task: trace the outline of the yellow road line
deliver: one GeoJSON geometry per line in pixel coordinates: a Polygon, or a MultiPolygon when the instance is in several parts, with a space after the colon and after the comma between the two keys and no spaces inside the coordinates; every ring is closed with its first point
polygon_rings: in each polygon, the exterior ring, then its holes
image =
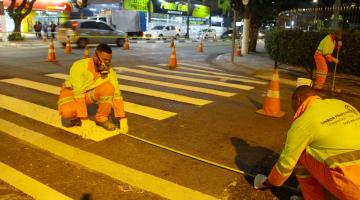
{"type": "MultiPolygon", "coordinates": [[[[234,93],[226,92],[222,91],[204,88],[192,86],[185,85],[172,83],[159,81],[149,79],[141,78],[130,76],[119,74],[118,73],[118,78],[122,80],[126,80],[144,83],[161,86],[168,87],[185,90],[203,93],[220,96],[229,97],[233,96],[236,94],[234,93]]],[[[52,74],[50,74],[44,75],[49,77],[58,78],[62,77],[62,74],[56,73],[52,74]]],[[[121,83],[120,86],[121,88],[121,83]]]]}
{"type": "MultiPolygon", "coordinates": [[[[66,196],[59,192],[40,182],[26,175],[7,165],[1,162],[0,163],[0,180],[2,180],[13,186],[28,195],[34,198],[34,199],[43,200],[71,200],[72,198],[66,196]]],[[[5,128],[5,131],[3,125],[3,120],[0,120],[1,128],[3,132],[7,131],[5,128]]]]}
{"type": "MultiPolygon", "coordinates": [[[[124,107],[125,111],[131,113],[158,120],[163,120],[176,115],[176,113],[171,112],[158,109],[129,102],[124,102],[124,107]]],[[[53,86],[46,84],[18,78],[11,78],[13,79],[8,79],[0,80],[0,81],[32,89],[57,95],[59,95],[60,87],[53,86]]]]}
{"type": "Polygon", "coordinates": [[[114,69],[118,69],[124,71],[136,73],[144,75],[147,75],[160,77],[174,79],[186,81],[194,82],[212,85],[227,87],[239,89],[244,90],[249,90],[254,89],[254,87],[245,85],[238,84],[234,84],[217,81],[200,79],[186,77],[174,76],[176,75],[161,74],[153,73],[141,70],[125,68],[124,67],[120,68],[118,67],[114,67],[114,69]]]}
{"type": "Polygon", "coordinates": [[[184,68],[187,70],[205,73],[209,73],[214,74],[216,75],[205,74],[193,73],[181,71],[171,71],[160,68],[144,65],[138,65],[137,67],[159,71],[164,72],[176,74],[183,74],[197,76],[213,78],[219,78],[223,80],[233,80],[242,82],[259,84],[263,85],[267,83],[263,81],[252,80],[247,78],[242,78],[228,77],[226,73],[211,72],[203,70],[188,68],[184,68]]]}
{"type": "Polygon", "coordinates": [[[10,135],[51,153],[70,161],[78,164],[89,169],[106,175],[115,179],[156,194],[169,199],[177,199],[181,200],[186,199],[195,199],[199,200],[216,199],[215,197],[185,187],[140,171],[133,169],[107,159],[92,153],[87,152],[58,141],[34,131],[22,127],[2,119],[0,119],[0,130],[10,135]]]}

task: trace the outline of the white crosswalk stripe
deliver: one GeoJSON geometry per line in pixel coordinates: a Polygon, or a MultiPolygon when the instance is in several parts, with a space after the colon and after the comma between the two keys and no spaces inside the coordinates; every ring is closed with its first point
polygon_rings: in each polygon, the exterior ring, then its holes
{"type": "MultiPolygon", "coordinates": [[[[36,147],[51,153],[61,158],[77,164],[89,170],[106,175],[117,180],[125,182],[134,186],[159,195],[168,199],[194,199],[205,200],[216,199],[216,198],[180,185],[140,171],[130,168],[97,155],[77,148],[61,142],[39,133],[25,128],[18,125],[2,119],[0,119],[0,130],[12,136],[28,143],[36,147]]],[[[35,198],[38,199],[45,199],[43,200],[52,199],[58,200],[65,199],[70,199],[65,196],[51,191],[55,198],[35,198]]],[[[43,187],[44,191],[50,193],[48,188],[43,187]]],[[[36,185],[34,186],[40,187],[37,182],[30,182],[36,185]]],[[[28,185],[28,187],[32,187],[34,185],[28,185]]],[[[2,165],[0,165],[0,169],[2,169],[2,165]]],[[[0,176],[1,179],[4,176],[0,176]]],[[[31,178],[27,177],[25,178],[29,179],[31,178]]]]}
{"type": "Polygon", "coordinates": [[[182,65],[184,65],[192,67],[202,68],[202,69],[214,71],[223,72],[223,70],[218,69],[211,67],[207,66],[209,65],[206,66],[197,64],[185,63],[180,62],[177,64],[182,65]]]}
{"type": "MultiPolygon", "coordinates": [[[[176,115],[176,113],[171,112],[158,109],[146,106],[140,105],[125,101],[124,104],[125,111],[131,113],[137,114],[146,117],[159,120],[162,120],[176,115]]],[[[14,79],[9,79],[1,80],[1,82],[5,82],[16,85],[33,89],[40,91],[45,92],[52,94],[59,95],[60,87],[50,85],[36,82],[17,78],[12,78],[14,79]]]]}
{"type": "Polygon", "coordinates": [[[121,71],[131,72],[139,74],[152,76],[180,80],[206,84],[220,86],[231,88],[239,89],[244,90],[249,90],[254,89],[254,87],[246,85],[239,84],[235,84],[218,81],[208,80],[200,79],[185,77],[178,76],[165,74],[161,74],[149,72],[143,70],[133,69],[122,67],[114,67],[114,69],[123,70],[121,71]]]}
{"type": "MultiPolygon", "coordinates": [[[[118,74],[118,78],[121,80],[126,80],[138,82],[155,85],[173,88],[191,91],[220,96],[229,97],[234,96],[236,93],[222,91],[206,88],[192,86],[167,82],[160,81],[149,79],[142,78],[120,74],[118,74]]],[[[51,74],[44,75],[46,76],[59,79],[63,79],[67,78],[68,75],[67,75],[60,73],[55,73],[51,74]]],[[[118,69],[119,72],[123,71],[120,69],[118,69]]],[[[120,83],[121,87],[124,84],[120,83]]]]}
{"type": "MultiPolygon", "coordinates": [[[[187,96],[164,92],[142,88],[127,85],[121,84],[121,91],[125,91],[130,92],[141,94],[149,96],[154,96],[154,97],[166,99],[181,102],[200,106],[208,104],[212,102],[212,101],[196,98],[189,97],[187,96]]],[[[63,79],[63,80],[68,78],[68,75],[64,74],[57,73],[53,74],[49,74],[45,76],[59,79],[63,79]]]]}
{"type": "MultiPolygon", "coordinates": [[[[160,68],[155,67],[151,66],[143,65],[138,65],[137,67],[145,69],[149,69],[158,71],[176,74],[183,74],[197,76],[212,78],[218,78],[222,80],[231,80],[249,83],[252,83],[264,85],[267,83],[263,81],[261,81],[253,80],[245,78],[236,78],[232,77],[224,76],[225,74],[224,73],[210,72],[208,72],[216,75],[202,74],[196,73],[192,73],[180,71],[171,71],[160,68]]],[[[200,70],[188,68],[186,69],[189,70],[200,72],[205,72],[204,70],[200,70]]],[[[164,66],[163,64],[162,66],[164,66]]]]}
{"type": "MultiPolygon", "coordinates": [[[[34,198],[34,199],[43,200],[50,200],[48,199],[57,200],[71,200],[72,198],[66,196],[61,193],[60,193],[46,185],[26,175],[7,165],[1,162],[0,163],[0,180],[2,180],[13,186],[28,195],[34,198]]],[[[0,118],[0,123],[2,128],[2,132],[7,130],[3,130],[4,126],[4,121],[0,118]]]]}
{"type": "MultiPolygon", "coordinates": [[[[12,122],[0,118],[0,134],[6,134],[24,142],[28,145],[39,150],[43,150],[59,158],[81,166],[86,170],[104,175],[169,199],[217,199],[209,195],[155,176],[127,167],[98,155],[85,151],[61,142],[12,122]]],[[[185,103],[191,106],[203,106],[212,103],[213,101],[201,98],[190,97],[196,93],[201,93],[224,97],[231,97],[237,93],[225,91],[231,89],[250,90],[255,87],[251,86],[204,79],[206,78],[218,78],[230,80],[243,80],[243,82],[261,84],[255,80],[239,77],[226,76],[227,74],[214,70],[210,73],[203,70],[191,70],[197,73],[189,73],[168,71],[160,68],[155,68],[160,73],[152,73],[144,70],[140,70],[120,67],[115,69],[142,75],[165,78],[172,80],[188,81],[188,84],[179,84],[132,76],[121,74],[118,75],[119,79],[143,83],[182,90],[192,91],[185,95],[180,95],[147,88],[143,88],[124,84],[120,80],[120,89],[124,91],[172,101],[176,103],[185,103]],[[201,78],[192,78],[167,74],[167,73],[172,73],[180,75],[197,75],[201,78]],[[191,86],[191,83],[200,83],[205,86],[199,87],[191,86]],[[224,90],[218,90],[207,88],[215,85],[224,90]]],[[[62,126],[61,119],[57,110],[25,100],[3,94],[0,94],[0,108],[25,117],[45,124],[50,127],[63,130],[69,133],[73,134],[98,142],[109,138],[119,134],[119,130],[111,131],[107,131],[99,126],[95,126],[94,134],[84,135],[79,126],[68,128],[62,126]]],[[[71,199],[71,198],[9,166],[0,161],[0,179],[12,185],[20,190],[36,199],[71,199]]],[[[146,117],[155,120],[163,120],[177,115],[177,113],[156,108],[152,106],[145,106],[129,102],[124,102],[125,111],[137,115],[146,117]]],[[[59,97],[60,87],[40,82],[19,78],[1,79],[1,83],[28,89],[35,91],[39,91],[59,97]]],[[[58,73],[44,75],[44,76],[59,79],[66,79],[69,75],[58,73]]],[[[154,69],[154,67],[144,66],[139,67],[148,70],[154,69]]]]}

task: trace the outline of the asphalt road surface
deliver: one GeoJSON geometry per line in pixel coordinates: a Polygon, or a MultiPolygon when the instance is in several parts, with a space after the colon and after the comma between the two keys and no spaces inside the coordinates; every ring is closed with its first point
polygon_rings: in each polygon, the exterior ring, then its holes
{"type": "MultiPolygon", "coordinates": [[[[48,47],[44,45],[32,47],[4,47],[0,49],[0,199],[120,199],[287,199],[295,192],[284,187],[271,190],[257,191],[252,188],[252,175],[259,172],[267,174],[281,151],[292,116],[289,99],[294,86],[285,85],[281,87],[282,108],[287,114],[282,118],[276,119],[259,115],[254,112],[261,107],[268,83],[267,81],[248,76],[226,72],[212,62],[216,55],[230,51],[230,42],[206,42],[204,54],[196,53],[196,43],[176,43],[178,68],[170,71],[166,65],[169,61],[170,53],[169,43],[131,43],[130,50],[126,51],[114,46],[112,67],[117,71],[120,85],[124,99],[130,130],[128,135],[98,129],[98,133],[87,138],[80,137],[78,128],[67,129],[61,126],[56,108],[59,88],[66,77],[72,62],[83,57],[83,49],[73,48],[73,54],[64,54],[61,46],[56,44],[57,62],[47,62],[48,47]]],[[[296,183],[292,179],[286,184],[296,187],[296,183]]],[[[91,108],[88,112],[94,115],[96,108],[91,108]]]]}

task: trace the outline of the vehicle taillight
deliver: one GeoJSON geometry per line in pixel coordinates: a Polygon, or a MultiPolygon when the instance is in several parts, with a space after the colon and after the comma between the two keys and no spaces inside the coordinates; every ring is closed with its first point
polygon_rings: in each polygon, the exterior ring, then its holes
{"type": "Polygon", "coordinates": [[[78,26],[78,22],[72,22],[71,26],[74,31],[77,26],[78,26]]]}

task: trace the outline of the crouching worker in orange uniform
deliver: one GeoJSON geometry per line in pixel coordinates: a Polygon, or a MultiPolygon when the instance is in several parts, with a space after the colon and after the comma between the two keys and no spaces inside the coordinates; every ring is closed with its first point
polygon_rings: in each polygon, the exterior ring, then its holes
{"type": "Polygon", "coordinates": [[[84,135],[85,134],[91,132],[95,125],[94,122],[88,119],[87,105],[98,103],[98,109],[95,118],[95,123],[107,130],[112,131],[116,129],[114,124],[109,117],[109,116],[113,107],[115,118],[120,122],[120,132],[125,133],[128,131],[127,119],[125,116],[123,99],[120,92],[116,72],[109,66],[112,59],[112,50],[108,45],[100,44],[96,48],[93,58],[87,58],[76,61],[71,67],[69,76],[63,85],[60,94],[58,105],[59,112],[62,118],[62,124],[67,127],[78,125],[80,125],[84,135]]]}
{"type": "Polygon", "coordinates": [[[314,87],[316,89],[322,89],[325,83],[328,71],[328,67],[327,62],[332,63],[330,62],[338,63],[339,61],[338,59],[333,57],[332,55],[335,48],[335,47],[340,48],[342,45],[342,32],[340,31],[336,31],[336,33],[329,33],[326,37],[322,39],[314,55],[315,62],[316,66],[316,79],[314,87]]]}
{"type": "Polygon", "coordinates": [[[360,113],[352,106],[345,102],[335,99],[321,99],[310,86],[300,86],[294,92],[292,98],[292,106],[295,112],[294,120],[287,134],[287,139],[283,150],[278,161],[272,169],[268,177],[258,174],[255,178],[254,184],[255,188],[263,188],[271,186],[281,186],[294,171],[300,185],[301,190],[305,200],[324,200],[324,188],[337,198],[343,200],[350,200],[360,199],[360,113]]]}

